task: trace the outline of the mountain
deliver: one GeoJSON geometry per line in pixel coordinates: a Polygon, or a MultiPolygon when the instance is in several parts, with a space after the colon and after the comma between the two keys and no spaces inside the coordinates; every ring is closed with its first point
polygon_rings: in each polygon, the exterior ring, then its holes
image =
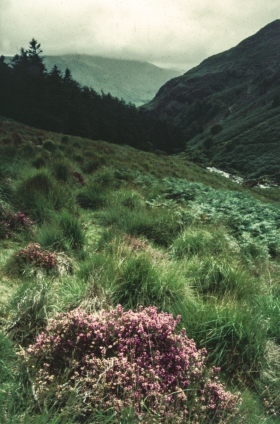
{"type": "Polygon", "coordinates": [[[266,174],[280,177],[280,122],[279,118],[280,110],[280,20],[279,19],[264,27],[254,35],[244,40],[235,47],[206,59],[200,64],[183,75],[172,79],[162,86],[152,101],[142,107],[146,113],[157,116],[165,117],[183,130],[187,138],[187,153],[193,160],[214,165],[218,167],[252,177],[258,177],[266,174]]]}
{"type": "Polygon", "coordinates": [[[52,56],[46,56],[44,62],[49,72],[55,64],[60,70],[65,71],[66,67],[70,69],[74,79],[83,85],[91,87],[99,93],[110,93],[113,97],[123,98],[126,102],[130,102],[138,106],[143,104],[151,100],[161,86],[167,81],[183,73],[181,70],[165,69],[156,66],[147,62],[128,60],[113,59],[99,56],[95,56],[76,54],[68,54],[70,55],[52,56]]]}

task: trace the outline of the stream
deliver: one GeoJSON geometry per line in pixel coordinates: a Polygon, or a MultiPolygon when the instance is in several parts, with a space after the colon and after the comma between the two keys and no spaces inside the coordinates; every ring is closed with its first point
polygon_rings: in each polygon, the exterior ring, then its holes
{"type": "Polygon", "coordinates": [[[279,185],[271,183],[261,182],[255,179],[249,179],[247,180],[241,177],[233,175],[224,171],[218,169],[214,167],[207,167],[205,168],[211,172],[218,174],[224,177],[229,179],[234,182],[249,187],[247,188],[252,188],[252,187],[264,189],[271,188],[279,188],[279,185]]]}

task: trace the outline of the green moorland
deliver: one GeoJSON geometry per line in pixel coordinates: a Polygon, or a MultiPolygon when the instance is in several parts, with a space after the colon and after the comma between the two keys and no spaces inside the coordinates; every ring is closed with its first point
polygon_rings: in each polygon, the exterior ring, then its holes
{"type": "Polygon", "coordinates": [[[0,118],[0,424],[125,423],[278,423],[280,413],[280,208],[280,193],[278,189],[246,189],[187,161],[181,156],[159,156],[129,147],[34,129],[4,118],[0,118]]]}

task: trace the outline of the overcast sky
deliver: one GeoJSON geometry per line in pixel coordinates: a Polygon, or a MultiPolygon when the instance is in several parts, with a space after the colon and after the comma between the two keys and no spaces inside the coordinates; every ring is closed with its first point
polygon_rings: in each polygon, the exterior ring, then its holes
{"type": "Polygon", "coordinates": [[[69,53],[80,53],[93,54],[118,58],[142,60],[169,67],[173,66],[188,69],[196,65],[209,56],[231,48],[267,24],[280,17],[280,0],[0,0],[0,55],[16,55],[21,47],[27,48],[29,42],[33,37],[40,43],[45,55],[69,53]]]}

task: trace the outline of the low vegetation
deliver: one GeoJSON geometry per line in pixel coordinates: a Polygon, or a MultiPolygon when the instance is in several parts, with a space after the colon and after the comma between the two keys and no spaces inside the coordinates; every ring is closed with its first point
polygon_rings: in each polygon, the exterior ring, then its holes
{"type": "Polygon", "coordinates": [[[280,333],[279,329],[280,223],[279,195],[276,190],[246,189],[187,161],[181,156],[160,156],[123,146],[37,130],[1,117],[0,134],[0,404],[0,422],[4,424],[133,423],[250,423],[277,424],[280,413],[280,333]]]}

